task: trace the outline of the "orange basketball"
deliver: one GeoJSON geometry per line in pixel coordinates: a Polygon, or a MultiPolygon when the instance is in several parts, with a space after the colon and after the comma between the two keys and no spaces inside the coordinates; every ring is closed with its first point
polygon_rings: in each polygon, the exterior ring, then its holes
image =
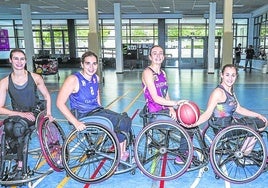
{"type": "Polygon", "coordinates": [[[200,110],[198,106],[198,105],[191,101],[187,101],[181,104],[180,104],[176,111],[177,118],[178,120],[183,126],[188,127],[196,122],[199,118],[200,114],[200,110]]]}

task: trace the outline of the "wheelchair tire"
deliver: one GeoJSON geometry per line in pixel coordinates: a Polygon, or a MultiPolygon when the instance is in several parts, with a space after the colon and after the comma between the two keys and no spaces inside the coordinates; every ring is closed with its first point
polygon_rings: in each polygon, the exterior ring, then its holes
{"type": "Polygon", "coordinates": [[[64,169],[64,167],[62,163],[62,148],[65,138],[65,134],[63,130],[59,124],[55,121],[51,122],[46,118],[45,120],[40,122],[40,125],[38,125],[38,132],[41,149],[44,156],[47,162],[52,169],[58,172],[65,170],[64,169]]]}
{"type": "Polygon", "coordinates": [[[216,174],[221,178],[229,182],[237,184],[243,184],[252,181],[258,177],[263,172],[266,165],[266,161],[267,155],[266,146],[260,134],[250,128],[243,125],[232,125],[221,130],[215,137],[211,145],[210,152],[210,158],[211,164],[216,174]],[[254,144],[247,140],[255,140],[254,144]],[[250,148],[251,147],[250,151],[246,151],[246,149],[250,148]]]}
{"type": "Polygon", "coordinates": [[[63,164],[68,175],[78,182],[92,184],[101,182],[107,179],[113,175],[119,163],[120,159],[120,148],[118,140],[114,132],[102,124],[89,122],[91,123],[86,123],[86,129],[82,131],[73,130],[69,135],[65,141],[63,147],[62,153],[63,157],[63,164]]]}
{"type": "Polygon", "coordinates": [[[179,125],[175,122],[171,121],[158,121],[147,125],[142,129],[136,138],[136,141],[134,147],[134,154],[137,166],[145,175],[155,180],[172,180],[177,178],[183,174],[187,171],[191,163],[193,146],[190,138],[187,132],[179,125]],[[181,146],[181,140],[184,139],[184,145],[187,151],[182,151],[181,146]],[[175,164],[176,157],[181,157],[181,164],[175,164]]]}

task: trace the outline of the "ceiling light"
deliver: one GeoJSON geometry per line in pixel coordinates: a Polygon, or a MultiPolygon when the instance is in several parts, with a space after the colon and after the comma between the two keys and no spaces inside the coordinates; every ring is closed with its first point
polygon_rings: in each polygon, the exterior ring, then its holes
{"type": "Polygon", "coordinates": [[[53,8],[51,9],[55,8],[53,9],[58,8],[60,7],[57,6],[37,6],[40,8],[44,9],[48,9],[53,8]]]}
{"type": "Polygon", "coordinates": [[[194,5],[195,8],[205,8],[210,6],[208,4],[204,5],[200,5],[202,4],[198,5],[194,5]]]}
{"type": "Polygon", "coordinates": [[[169,9],[171,7],[161,7],[159,8],[165,9],[169,9]]]}
{"type": "Polygon", "coordinates": [[[244,7],[245,6],[240,4],[240,6],[238,3],[237,5],[233,5],[233,7],[238,8],[244,7]]]}
{"type": "Polygon", "coordinates": [[[133,5],[121,5],[122,8],[135,8],[135,6],[133,5]]]}

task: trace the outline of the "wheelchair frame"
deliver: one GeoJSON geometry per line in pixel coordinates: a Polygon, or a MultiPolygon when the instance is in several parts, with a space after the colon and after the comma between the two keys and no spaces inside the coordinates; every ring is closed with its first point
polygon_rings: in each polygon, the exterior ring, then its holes
{"type": "MultiPolygon", "coordinates": [[[[101,182],[106,180],[114,174],[118,174],[131,171],[134,175],[136,166],[147,176],[155,180],[171,180],[182,176],[185,172],[199,169],[208,170],[207,166],[210,161],[216,178],[221,178],[235,184],[250,182],[254,180],[265,170],[267,154],[265,144],[260,134],[256,131],[244,125],[233,125],[222,129],[216,135],[208,125],[203,129],[198,127],[187,129],[179,124],[178,122],[166,120],[148,123],[148,118],[152,115],[158,114],[148,114],[142,115],[144,126],[136,138],[132,132],[128,133],[123,133],[127,138],[128,145],[127,149],[131,152],[128,161],[120,161],[120,148],[118,140],[114,132],[112,123],[106,118],[98,116],[92,116],[81,119],[86,125],[86,129],[82,131],[72,130],[66,139],[63,131],[59,125],[55,122],[49,123],[42,112],[37,118],[35,129],[38,131],[32,131],[29,135],[30,138],[35,132],[42,148],[28,149],[29,141],[26,145],[27,156],[25,153],[25,165],[28,161],[28,155],[33,154],[37,160],[34,167],[30,168],[27,164],[26,178],[19,180],[8,180],[3,181],[3,177],[13,168],[11,164],[13,159],[5,157],[5,147],[1,143],[1,154],[0,159],[1,169],[9,169],[4,171],[0,171],[1,179],[0,183],[5,186],[16,185],[32,184],[35,180],[44,178],[54,171],[59,171],[66,170],[67,174],[75,180],[82,183],[93,184],[101,182]],[[241,149],[248,137],[256,140],[249,154],[246,155],[241,149]],[[44,158],[53,170],[49,169],[42,171],[39,170],[39,166],[44,158]],[[205,139],[207,134],[213,134],[212,142],[205,139]],[[180,164],[173,163],[178,155],[182,161],[180,164]],[[6,166],[5,160],[9,160],[9,167],[6,166]],[[182,145],[186,146],[184,151],[180,150],[182,145]],[[240,173],[232,173],[233,170],[240,173]],[[250,160],[250,165],[246,162],[250,160]],[[241,131],[243,134],[236,133],[241,131]]],[[[4,139],[5,134],[3,133],[0,140],[4,139]]]]}
{"type": "Polygon", "coordinates": [[[222,129],[215,135],[210,126],[206,125],[202,131],[200,127],[196,127],[189,129],[184,127],[178,122],[168,120],[149,123],[149,118],[155,115],[168,115],[161,113],[148,113],[148,112],[145,106],[140,115],[143,120],[143,128],[136,138],[134,150],[134,154],[137,165],[142,172],[149,177],[155,180],[170,180],[178,178],[186,172],[199,169],[203,169],[203,172],[208,170],[207,164],[210,162],[214,171],[216,179],[221,178],[232,183],[240,184],[249,182],[255,179],[267,168],[266,165],[267,152],[264,141],[260,134],[256,131],[244,125],[232,125],[222,129]],[[180,143],[182,139],[186,140],[185,144],[187,148],[189,148],[187,155],[183,155],[180,151],[180,143]],[[174,164],[175,158],[177,155],[182,160],[180,164],[174,164]],[[250,146],[246,144],[248,139],[255,140],[254,145],[250,146]],[[242,149],[243,148],[251,148],[250,154],[246,154],[242,149]],[[212,142],[207,140],[207,134],[213,135],[212,142]],[[227,144],[230,148],[224,148],[223,144],[227,144]],[[242,132],[243,134],[238,135],[238,132],[242,132]],[[249,159],[252,163],[248,164],[249,159]]]}
{"type": "Polygon", "coordinates": [[[133,144],[134,138],[132,132],[128,133],[124,133],[127,139],[127,148],[130,154],[129,158],[125,162],[120,160],[120,148],[119,142],[113,130],[113,125],[111,121],[105,117],[92,115],[79,120],[86,123],[86,129],[82,131],[78,131],[75,129],[72,130],[67,137],[63,145],[62,155],[64,167],[68,175],[78,182],[85,183],[95,184],[106,180],[114,174],[119,174],[131,171],[134,175],[136,166],[133,160],[133,144]]]}
{"type": "Polygon", "coordinates": [[[5,137],[3,121],[0,128],[1,130],[1,137],[0,148],[1,152],[0,157],[0,163],[1,167],[0,172],[0,184],[4,186],[18,185],[19,186],[28,184],[29,187],[33,187],[41,180],[53,172],[53,168],[55,171],[59,171],[63,169],[61,158],[57,157],[61,155],[61,145],[65,138],[64,132],[61,128],[55,121],[49,122],[47,118],[45,118],[45,110],[39,113],[36,119],[35,126],[32,126],[32,130],[28,131],[25,136],[24,141],[23,159],[23,163],[22,176],[14,181],[12,173],[16,173],[15,169],[16,165],[17,153],[11,152],[9,148],[9,142],[8,144],[5,137]],[[50,168],[44,164],[44,160],[47,161],[51,168],[50,168]],[[53,135],[50,133],[53,126],[53,135]],[[40,142],[41,147],[35,144],[40,142]],[[59,148],[56,151],[55,148],[59,148]]]}

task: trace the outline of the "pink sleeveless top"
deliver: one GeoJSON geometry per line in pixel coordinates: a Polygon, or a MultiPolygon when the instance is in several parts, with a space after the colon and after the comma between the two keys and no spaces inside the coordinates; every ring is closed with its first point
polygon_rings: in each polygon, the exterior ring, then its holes
{"type": "MultiPolygon", "coordinates": [[[[146,68],[149,68],[153,73],[154,79],[154,83],[156,87],[157,93],[157,95],[162,97],[165,98],[168,90],[168,86],[167,82],[166,77],[162,70],[160,70],[160,74],[158,74],[153,70],[149,67],[146,68]]],[[[144,95],[149,112],[157,112],[164,109],[167,109],[167,107],[161,105],[154,102],[150,93],[149,92],[148,88],[142,83],[144,94],[144,95]]]]}

